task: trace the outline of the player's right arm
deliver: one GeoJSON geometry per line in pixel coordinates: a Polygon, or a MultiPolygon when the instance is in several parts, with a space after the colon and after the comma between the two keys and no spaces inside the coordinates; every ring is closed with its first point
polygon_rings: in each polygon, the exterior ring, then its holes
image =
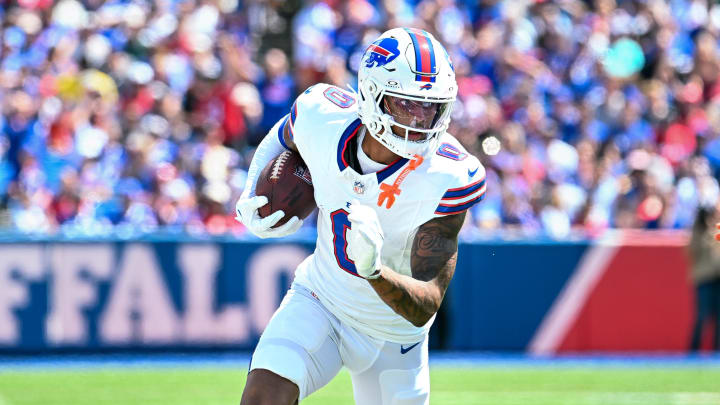
{"type": "Polygon", "coordinates": [[[261,238],[280,237],[293,233],[301,226],[302,221],[295,217],[290,219],[286,224],[276,228],[272,228],[284,215],[283,211],[278,211],[264,218],[259,217],[257,210],[268,202],[265,196],[255,196],[255,190],[258,178],[264,167],[283,151],[288,150],[299,153],[306,162],[312,160],[312,155],[316,150],[315,145],[318,119],[337,118],[338,113],[342,116],[344,108],[354,104],[354,99],[333,86],[318,83],[300,94],[292,106],[288,114],[278,121],[266,136],[257,148],[249,168],[245,189],[236,205],[236,219],[244,224],[252,233],[261,238]],[[330,95],[335,97],[335,102],[328,94],[328,89],[332,90],[330,95]],[[343,107],[343,101],[350,103],[343,107]]]}
{"type": "Polygon", "coordinates": [[[296,217],[291,218],[287,223],[276,228],[272,228],[284,215],[283,211],[279,210],[264,218],[259,217],[258,209],[268,203],[267,197],[255,195],[255,190],[258,178],[264,167],[286,149],[298,151],[290,136],[290,145],[284,140],[285,132],[290,130],[288,124],[290,113],[276,124],[259,144],[254,154],[248,170],[248,174],[244,190],[236,204],[236,220],[242,223],[255,235],[261,238],[283,237],[295,232],[302,226],[302,220],[296,217]]]}

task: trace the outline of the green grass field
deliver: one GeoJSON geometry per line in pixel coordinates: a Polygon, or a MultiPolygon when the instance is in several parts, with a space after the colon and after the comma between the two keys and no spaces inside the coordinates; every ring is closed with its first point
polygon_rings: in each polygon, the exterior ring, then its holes
{"type": "MultiPolygon", "coordinates": [[[[565,405],[656,405],[675,404],[720,405],[720,368],[606,368],[554,367],[532,368],[527,367],[505,368],[488,367],[472,368],[450,368],[434,367],[431,374],[432,384],[431,404],[436,405],[565,405]]],[[[3,371],[0,363],[0,405],[68,405],[173,404],[238,404],[246,374],[245,369],[173,368],[139,369],[135,368],[35,371],[3,371]]],[[[353,404],[350,377],[343,372],[327,386],[304,401],[303,405],[353,404]]]]}

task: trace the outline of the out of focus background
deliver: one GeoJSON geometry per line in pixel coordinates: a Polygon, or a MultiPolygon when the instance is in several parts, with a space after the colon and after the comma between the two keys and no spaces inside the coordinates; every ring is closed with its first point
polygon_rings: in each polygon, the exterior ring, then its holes
{"type": "MultiPolygon", "coordinates": [[[[0,405],[44,403],[238,403],[249,354],[291,280],[294,268],[313,249],[315,232],[312,216],[295,237],[277,242],[256,240],[234,218],[234,205],[243,188],[254,148],[278,119],[287,114],[296,96],[317,81],[356,88],[358,66],[364,49],[385,29],[407,25],[427,30],[445,45],[455,66],[459,89],[450,130],[488,169],[486,200],[472,208],[463,227],[457,272],[431,334],[434,404],[463,404],[720,404],[720,327],[720,249],[710,236],[719,216],[720,134],[720,3],[708,0],[350,0],[346,1],[140,0],[0,0],[0,405]]],[[[344,374],[308,403],[350,403],[352,394],[344,374]]]]}

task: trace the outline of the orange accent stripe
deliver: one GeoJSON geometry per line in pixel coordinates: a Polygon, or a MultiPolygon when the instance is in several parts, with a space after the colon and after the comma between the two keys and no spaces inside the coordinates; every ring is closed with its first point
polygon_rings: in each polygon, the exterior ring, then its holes
{"type": "Polygon", "coordinates": [[[411,171],[415,170],[423,161],[423,157],[416,154],[408,164],[401,172],[391,186],[385,183],[381,183],[380,186],[381,191],[378,197],[377,205],[382,206],[385,201],[387,209],[391,208],[395,201],[395,196],[401,193],[400,185],[411,171]]]}

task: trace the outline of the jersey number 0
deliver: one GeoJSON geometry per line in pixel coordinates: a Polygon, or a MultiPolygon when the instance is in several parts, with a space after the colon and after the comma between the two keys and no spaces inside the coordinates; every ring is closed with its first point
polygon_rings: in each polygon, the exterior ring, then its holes
{"type": "Polygon", "coordinates": [[[340,268],[353,275],[359,277],[354,262],[347,256],[347,240],[346,236],[347,230],[351,228],[351,224],[348,218],[348,212],[343,209],[339,209],[330,214],[331,223],[333,235],[333,243],[334,255],[340,268]]]}
{"type": "Polygon", "coordinates": [[[348,108],[355,103],[355,99],[351,96],[345,93],[339,89],[334,87],[329,87],[323,93],[326,98],[335,104],[342,108],[348,108]]]}

